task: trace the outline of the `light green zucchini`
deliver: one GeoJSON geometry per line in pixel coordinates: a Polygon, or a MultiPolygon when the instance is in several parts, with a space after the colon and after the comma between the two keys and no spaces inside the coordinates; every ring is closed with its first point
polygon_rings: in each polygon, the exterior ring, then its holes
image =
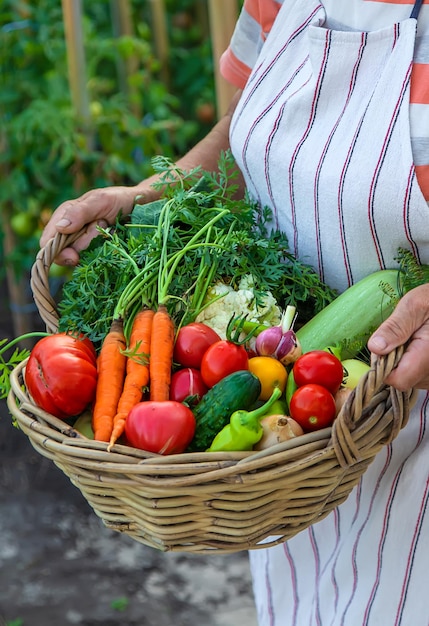
{"type": "Polygon", "coordinates": [[[370,335],[392,312],[400,296],[399,285],[399,270],[388,269],[375,272],[362,279],[347,289],[302,327],[296,333],[302,347],[303,352],[319,349],[323,349],[328,346],[341,345],[341,359],[355,357],[365,345],[370,335]]]}

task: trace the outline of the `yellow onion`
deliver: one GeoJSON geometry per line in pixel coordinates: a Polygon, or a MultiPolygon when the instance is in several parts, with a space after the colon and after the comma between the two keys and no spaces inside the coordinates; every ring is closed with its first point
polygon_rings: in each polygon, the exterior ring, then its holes
{"type": "Polygon", "coordinates": [[[290,417],[285,415],[269,415],[261,419],[260,423],[263,429],[263,435],[259,442],[252,448],[255,450],[263,450],[272,446],[289,440],[304,434],[302,427],[294,420],[290,417]]]}

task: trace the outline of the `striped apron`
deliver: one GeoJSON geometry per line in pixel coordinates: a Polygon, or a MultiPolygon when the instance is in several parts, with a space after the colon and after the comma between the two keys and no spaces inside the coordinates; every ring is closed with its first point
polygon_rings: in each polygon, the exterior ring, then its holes
{"type": "MultiPolygon", "coordinates": [[[[429,263],[429,209],[416,180],[409,130],[409,93],[418,4],[409,18],[373,32],[337,31],[328,28],[324,8],[317,0],[285,0],[246,86],[231,123],[231,147],[251,195],[262,205],[272,207],[274,224],[287,233],[292,251],[302,260],[311,263],[331,286],[341,290],[368,274],[384,267],[394,267],[399,246],[411,249],[423,263],[429,263]]],[[[429,434],[427,426],[428,394],[422,392],[409,423],[394,442],[380,452],[346,502],[323,520],[282,545],[249,553],[260,626],[399,626],[429,626],[429,600],[426,593],[429,576],[429,434]]]]}
{"type": "Polygon", "coordinates": [[[417,20],[414,16],[392,26],[375,32],[336,31],[324,27],[326,17],[323,6],[315,0],[293,0],[284,2],[244,91],[231,125],[231,144],[234,155],[244,175],[249,192],[262,205],[272,207],[275,225],[286,232],[294,255],[312,264],[333,288],[343,289],[373,271],[394,265],[399,246],[412,249],[422,262],[429,262],[429,209],[416,179],[410,139],[409,108],[410,79],[417,20]]]}

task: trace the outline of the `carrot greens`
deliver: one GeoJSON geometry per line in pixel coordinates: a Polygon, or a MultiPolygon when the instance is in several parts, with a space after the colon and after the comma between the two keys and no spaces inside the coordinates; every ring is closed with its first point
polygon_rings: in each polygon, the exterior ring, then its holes
{"type": "Polygon", "coordinates": [[[135,206],[128,223],[119,222],[114,229],[104,230],[90,248],[81,254],[81,262],[64,288],[59,304],[60,330],[72,329],[87,334],[95,344],[99,345],[114,318],[124,319],[124,332],[128,339],[133,318],[143,306],[156,309],[160,304],[165,305],[176,326],[192,321],[201,310],[206,292],[215,281],[222,281],[236,288],[244,275],[252,275],[258,299],[270,290],[282,308],[291,302],[296,306],[306,303],[310,317],[327,304],[337,295],[319,277],[311,267],[296,260],[290,252],[286,235],[271,227],[271,212],[266,208],[259,207],[248,197],[236,199],[237,186],[232,172],[234,163],[229,151],[221,156],[218,173],[209,173],[197,168],[188,172],[182,171],[165,158],[155,158],[153,164],[160,177],[157,187],[162,191],[162,198],[154,202],[135,206]]]}

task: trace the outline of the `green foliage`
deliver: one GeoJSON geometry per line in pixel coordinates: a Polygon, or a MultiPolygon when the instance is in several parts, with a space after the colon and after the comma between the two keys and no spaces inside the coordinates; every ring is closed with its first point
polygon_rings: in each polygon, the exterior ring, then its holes
{"type": "MultiPolygon", "coordinates": [[[[9,378],[11,371],[25,359],[29,356],[29,350],[23,349],[15,348],[14,352],[6,360],[0,352],[0,399],[5,399],[7,396],[10,389],[10,385],[9,378]]],[[[0,341],[0,347],[3,349],[9,340],[5,339],[0,341]]]]}
{"type": "Polygon", "coordinates": [[[156,308],[160,302],[166,305],[177,326],[193,321],[203,307],[207,289],[219,280],[236,287],[244,276],[252,275],[257,299],[270,290],[281,308],[292,302],[302,312],[305,304],[312,316],[336,296],[321,280],[312,268],[296,260],[289,251],[286,235],[268,226],[272,217],[268,208],[261,212],[249,198],[239,199],[235,198],[236,184],[232,155],[228,152],[222,155],[218,165],[219,173],[204,172],[199,167],[185,173],[163,156],[153,159],[153,167],[160,175],[159,187],[164,191],[161,201],[136,206],[131,215],[131,224],[118,224],[115,230],[105,230],[81,256],[80,263],[74,270],[71,278],[64,286],[58,308],[60,313],[59,328],[63,331],[83,332],[99,347],[113,319],[120,317],[125,320],[126,336],[135,313],[142,305],[156,308]]]}
{"type": "Polygon", "coordinates": [[[401,295],[409,291],[414,288],[429,282],[429,265],[422,265],[412,251],[400,247],[396,258],[399,264],[400,273],[399,277],[400,285],[400,293],[401,295]]]}
{"type": "Polygon", "coordinates": [[[112,609],[119,612],[123,612],[128,608],[129,604],[129,600],[127,597],[123,596],[112,600],[111,605],[112,609]]]}
{"type": "Polygon", "coordinates": [[[0,191],[0,206],[3,224],[9,223],[12,216],[24,214],[32,225],[32,234],[28,237],[22,220],[17,221],[18,247],[7,261],[22,270],[28,269],[37,253],[40,230],[52,210],[66,199],[77,196],[94,187],[118,184],[134,184],[152,173],[151,158],[158,153],[174,159],[192,146],[204,131],[194,120],[195,102],[203,90],[209,99],[214,97],[210,47],[205,43],[201,30],[189,34],[190,28],[183,28],[184,35],[179,44],[174,44],[173,8],[169,9],[169,35],[173,42],[170,55],[172,81],[169,85],[163,80],[160,63],[156,55],[147,2],[130,2],[136,36],[115,36],[110,3],[103,0],[83,2],[84,18],[83,24],[89,106],[89,119],[79,119],[73,107],[68,80],[67,54],[61,3],[51,0],[40,0],[34,3],[4,0],[0,17],[0,170],[2,180],[0,191]],[[124,83],[124,66],[131,68],[124,83]],[[197,86],[193,85],[196,76],[201,78],[197,86]]]}

